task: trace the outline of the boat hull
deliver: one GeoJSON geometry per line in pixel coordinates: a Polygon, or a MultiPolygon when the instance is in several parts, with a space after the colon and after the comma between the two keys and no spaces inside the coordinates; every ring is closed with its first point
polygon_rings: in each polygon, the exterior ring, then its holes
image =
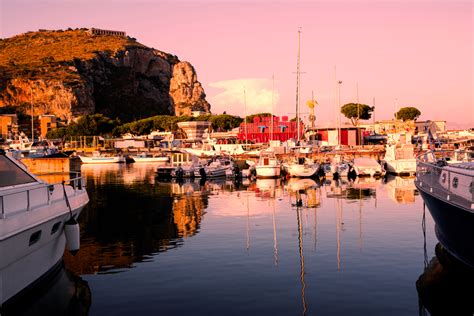
{"type": "MultiPolygon", "coordinates": [[[[11,236],[1,241],[0,246],[0,253],[2,253],[2,260],[0,268],[0,274],[2,278],[2,295],[0,298],[0,306],[6,303],[45,275],[61,261],[64,251],[66,243],[66,237],[63,229],[64,223],[71,217],[66,210],[65,212],[40,224],[11,236]],[[41,236],[36,244],[30,246],[32,234],[41,230],[41,236]],[[61,224],[57,231],[51,235],[53,225],[60,222],[61,224]]],[[[73,211],[74,218],[77,218],[84,207],[83,205],[73,211]]]]}
{"type": "Polygon", "coordinates": [[[169,158],[167,157],[135,157],[137,156],[133,157],[132,158],[135,163],[165,163],[169,161],[169,158]]]}
{"type": "Polygon", "coordinates": [[[81,160],[82,163],[89,164],[95,164],[114,163],[124,163],[125,161],[125,157],[89,157],[79,156],[81,160]]]}
{"type": "Polygon", "coordinates": [[[401,159],[397,160],[389,161],[384,161],[386,170],[388,173],[398,175],[402,175],[406,174],[408,175],[412,175],[416,173],[416,159],[401,159]]]}
{"type": "Polygon", "coordinates": [[[281,169],[280,166],[257,166],[255,167],[256,171],[256,174],[257,178],[276,178],[280,176],[281,169]]]}
{"type": "Polygon", "coordinates": [[[440,199],[424,191],[423,188],[416,185],[435,222],[435,229],[436,235],[440,243],[449,253],[468,266],[474,269],[474,243],[471,242],[474,240],[474,213],[456,206],[440,199]]]}
{"type": "Polygon", "coordinates": [[[293,164],[289,164],[287,167],[287,171],[288,173],[291,177],[306,178],[314,176],[318,170],[319,166],[317,165],[307,165],[293,164]]]}

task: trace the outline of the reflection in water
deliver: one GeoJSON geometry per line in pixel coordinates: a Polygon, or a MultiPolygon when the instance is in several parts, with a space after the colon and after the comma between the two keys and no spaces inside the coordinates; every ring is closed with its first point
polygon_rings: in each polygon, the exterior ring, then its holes
{"type": "Polygon", "coordinates": [[[48,278],[41,282],[25,295],[7,305],[2,307],[1,314],[4,315],[26,316],[49,315],[88,315],[91,304],[91,292],[88,283],[79,277],[66,270],[62,264],[59,269],[51,273],[48,278]]]}
{"type": "Polygon", "coordinates": [[[197,310],[204,314],[219,314],[231,306],[237,314],[297,314],[380,315],[389,310],[395,315],[413,315],[415,294],[413,284],[420,272],[419,259],[421,248],[419,227],[422,205],[418,198],[413,205],[397,206],[390,197],[385,183],[371,179],[350,183],[346,181],[329,181],[327,186],[312,180],[291,179],[287,181],[259,179],[244,185],[230,181],[158,182],[154,177],[154,169],[147,169],[145,164],[135,171],[133,166],[122,166],[115,170],[104,168],[84,168],[92,204],[81,215],[82,252],[73,258],[66,254],[67,266],[81,274],[109,272],[107,276],[87,275],[95,300],[90,313],[99,315],[124,313],[135,314],[191,314],[197,310]],[[121,268],[133,267],[135,262],[152,260],[152,264],[141,264],[126,273],[111,274],[121,268]],[[186,243],[186,247],[165,254],[159,253],[186,243]],[[137,281],[123,289],[116,286],[132,279],[137,281]],[[362,252],[362,232],[364,228],[365,246],[362,252]],[[296,199],[302,201],[301,206],[293,207],[296,199]],[[378,198],[380,206],[377,210],[373,204],[378,198]],[[177,290],[184,295],[174,295],[177,290]],[[405,291],[410,285],[413,291],[405,291]],[[116,297],[128,298],[122,301],[116,297]]]}
{"type": "Polygon", "coordinates": [[[301,219],[301,208],[297,207],[296,211],[297,215],[298,233],[298,245],[299,249],[300,267],[300,274],[301,290],[301,294],[303,310],[302,314],[306,316],[307,309],[307,305],[305,299],[305,290],[306,286],[304,277],[305,277],[304,263],[303,242],[303,235],[301,219]]]}
{"type": "Polygon", "coordinates": [[[474,281],[474,271],[464,267],[447,253],[439,243],[436,246],[436,254],[425,269],[416,282],[416,286],[421,304],[424,305],[420,308],[425,308],[433,315],[474,315],[474,302],[472,299],[472,291],[468,290],[474,281]]]}
{"type": "Polygon", "coordinates": [[[208,203],[208,197],[212,184],[207,182],[203,184],[187,182],[180,184],[173,182],[156,182],[154,176],[154,166],[145,164],[128,166],[121,164],[102,165],[84,165],[83,173],[89,194],[90,202],[79,218],[81,229],[81,249],[75,257],[66,252],[64,257],[67,267],[78,274],[89,274],[108,271],[112,269],[132,267],[133,263],[151,259],[152,254],[180,246],[184,238],[193,236],[198,232],[201,221],[208,203]]]}
{"type": "Polygon", "coordinates": [[[381,183],[382,179],[370,177],[358,177],[352,184],[351,186],[347,188],[347,194],[345,198],[355,200],[368,199],[373,197],[376,198],[376,189],[381,183]]]}
{"type": "Polygon", "coordinates": [[[279,179],[256,179],[254,189],[256,197],[265,198],[274,198],[278,196],[281,196],[281,180],[279,179]]]}
{"type": "Polygon", "coordinates": [[[416,188],[414,184],[414,179],[416,178],[411,177],[411,178],[396,176],[388,176],[387,181],[385,187],[386,188],[390,198],[397,203],[404,204],[411,204],[415,202],[415,196],[417,193],[416,188]]]}

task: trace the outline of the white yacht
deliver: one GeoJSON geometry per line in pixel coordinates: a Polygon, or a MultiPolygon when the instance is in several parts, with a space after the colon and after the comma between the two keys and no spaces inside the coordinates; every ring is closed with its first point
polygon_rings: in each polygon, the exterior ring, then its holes
{"type": "Polygon", "coordinates": [[[258,161],[255,165],[256,174],[257,178],[276,178],[280,176],[281,169],[281,165],[273,152],[269,151],[261,151],[260,157],[258,161]]]}
{"type": "Polygon", "coordinates": [[[18,161],[1,151],[0,158],[0,307],[35,284],[45,275],[60,265],[66,244],[73,242],[79,243],[79,229],[77,224],[77,233],[73,241],[67,227],[71,227],[68,221],[77,218],[89,199],[81,178],[71,179],[68,186],[63,183],[52,184],[46,183],[35,177],[18,161]]]}
{"type": "Polygon", "coordinates": [[[201,177],[205,174],[206,178],[226,177],[226,173],[228,169],[228,168],[221,160],[217,159],[206,164],[202,164],[195,169],[194,174],[195,177],[201,177]]]}
{"type": "Polygon", "coordinates": [[[374,158],[366,157],[356,157],[358,158],[354,158],[353,165],[355,171],[358,177],[359,176],[382,176],[384,173],[381,166],[374,158]]]}
{"type": "Polygon", "coordinates": [[[120,155],[109,156],[98,152],[98,151],[94,152],[93,152],[92,156],[87,156],[79,155],[79,157],[82,163],[87,164],[94,164],[113,163],[125,163],[126,161],[125,157],[120,155]]]}
{"type": "Polygon", "coordinates": [[[130,158],[132,158],[134,162],[139,163],[165,163],[169,161],[169,156],[165,155],[161,153],[153,153],[143,152],[134,156],[130,156],[130,158]]]}
{"type": "Polygon", "coordinates": [[[410,175],[414,175],[416,171],[416,159],[414,153],[414,147],[411,143],[411,135],[409,134],[403,137],[394,138],[390,136],[385,149],[385,155],[383,161],[383,165],[386,172],[398,175],[406,174],[410,175]],[[407,141],[402,141],[405,137],[407,141]]]}
{"type": "Polygon", "coordinates": [[[303,157],[299,157],[286,163],[284,163],[284,167],[286,171],[290,177],[296,177],[305,178],[314,176],[317,172],[320,166],[312,160],[308,158],[303,157]]]}

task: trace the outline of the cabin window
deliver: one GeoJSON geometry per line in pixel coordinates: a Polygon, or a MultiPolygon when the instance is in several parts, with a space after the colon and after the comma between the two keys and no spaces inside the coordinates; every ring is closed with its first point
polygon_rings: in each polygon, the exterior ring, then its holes
{"type": "Polygon", "coordinates": [[[458,183],[459,181],[457,177],[454,177],[453,180],[452,184],[453,188],[457,188],[458,187],[458,183]]]}
{"type": "Polygon", "coordinates": [[[36,182],[36,180],[21,168],[9,159],[3,155],[0,155],[0,187],[4,187],[23,184],[36,182]]]}
{"type": "Polygon", "coordinates": [[[442,183],[446,183],[446,173],[443,173],[442,176],[442,183]]]}
{"type": "Polygon", "coordinates": [[[61,224],[61,222],[58,222],[54,224],[51,230],[51,235],[52,235],[57,232],[61,224]]]}
{"type": "Polygon", "coordinates": [[[38,231],[37,231],[30,236],[29,242],[29,246],[31,246],[39,241],[41,237],[41,230],[40,230],[38,231]]]}

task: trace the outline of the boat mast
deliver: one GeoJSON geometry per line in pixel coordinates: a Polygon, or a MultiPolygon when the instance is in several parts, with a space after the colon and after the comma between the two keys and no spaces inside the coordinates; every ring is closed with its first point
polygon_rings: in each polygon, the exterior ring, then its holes
{"type": "Polygon", "coordinates": [[[299,27],[298,32],[298,45],[297,66],[297,75],[296,96],[296,114],[297,134],[297,142],[299,142],[300,138],[300,132],[299,115],[299,111],[300,95],[299,97],[300,91],[300,38],[301,30],[299,27]]]}
{"type": "Polygon", "coordinates": [[[247,144],[248,137],[247,126],[247,121],[246,104],[246,92],[244,87],[244,114],[245,130],[245,143],[247,144]]]}
{"type": "Polygon", "coordinates": [[[31,142],[34,142],[34,113],[33,100],[33,96],[32,89],[30,86],[30,96],[31,114],[31,142]]]}
{"type": "Polygon", "coordinates": [[[272,75],[272,90],[271,107],[271,127],[270,125],[271,131],[270,131],[271,133],[270,140],[273,140],[273,136],[274,120],[274,107],[273,109],[274,101],[274,75],[272,75]]]}

